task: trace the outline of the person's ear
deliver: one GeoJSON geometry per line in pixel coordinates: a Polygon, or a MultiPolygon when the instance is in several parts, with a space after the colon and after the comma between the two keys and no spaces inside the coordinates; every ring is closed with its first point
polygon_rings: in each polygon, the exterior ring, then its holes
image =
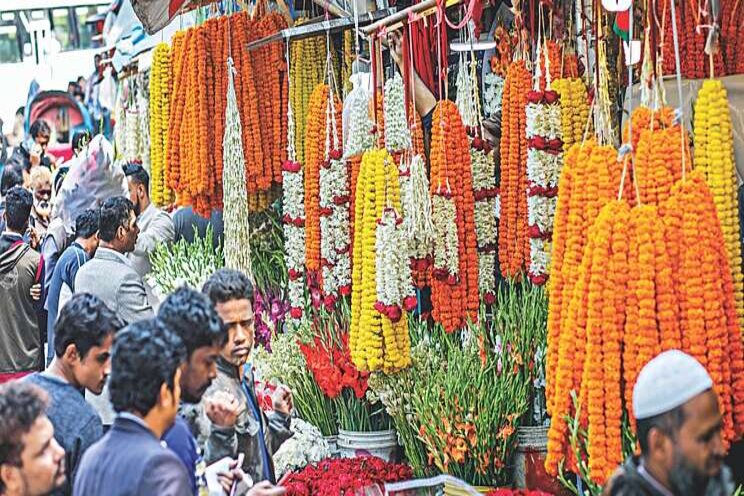
{"type": "Polygon", "coordinates": [[[654,427],[649,430],[648,435],[649,456],[655,461],[662,464],[667,465],[667,462],[673,458],[673,452],[674,450],[672,438],[667,434],[657,427],[654,427]]]}
{"type": "Polygon", "coordinates": [[[2,464],[0,467],[0,479],[5,487],[5,494],[21,494],[21,481],[19,477],[19,468],[9,464],[2,464]]]}
{"type": "Polygon", "coordinates": [[[75,344],[72,343],[67,346],[63,355],[63,359],[69,363],[74,363],[80,361],[82,357],[80,355],[75,344]]]}

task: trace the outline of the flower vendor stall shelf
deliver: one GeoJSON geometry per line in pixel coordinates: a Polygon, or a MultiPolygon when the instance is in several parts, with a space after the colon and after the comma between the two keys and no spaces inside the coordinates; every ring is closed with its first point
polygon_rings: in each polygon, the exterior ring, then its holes
{"type": "Polygon", "coordinates": [[[387,461],[395,461],[397,457],[398,444],[396,431],[392,429],[380,431],[364,432],[348,431],[339,428],[338,443],[340,457],[349,458],[361,456],[375,456],[387,461]]]}

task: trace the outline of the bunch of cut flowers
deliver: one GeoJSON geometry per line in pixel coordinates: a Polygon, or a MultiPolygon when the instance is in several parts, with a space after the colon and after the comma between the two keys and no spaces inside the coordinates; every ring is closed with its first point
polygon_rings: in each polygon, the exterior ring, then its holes
{"type": "Polygon", "coordinates": [[[288,490],[287,496],[354,496],[358,490],[371,486],[406,480],[412,478],[412,471],[407,465],[387,463],[380,458],[369,456],[344,459],[328,459],[314,465],[309,466],[299,472],[288,475],[279,483],[288,490]]]}
{"type": "Polygon", "coordinates": [[[300,419],[294,419],[292,423],[293,436],[284,442],[278,450],[274,453],[273,458],[277,478],[280,478],[289,473],[301,470],[309,465],[318,463],[332,455],[329,445],[319,430],[311,424],[300,419]]]}

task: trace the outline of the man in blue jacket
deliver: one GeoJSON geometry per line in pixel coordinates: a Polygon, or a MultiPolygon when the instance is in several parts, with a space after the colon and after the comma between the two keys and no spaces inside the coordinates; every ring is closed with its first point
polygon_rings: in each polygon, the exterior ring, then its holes
{"type": "Polygon", "coordinates": [[[157,320],[146,320],[132,324],[118,334],[112,352],[112,366],[109,389],[112,404],[118,414],[110,431],[98,442],[88,449],[82,459],[74,485],[73,495],[87,496],[92,495],[123,496],[127,495],[150,496],[181,496],[191,494],[188,472],[176,454],[161,444],[160,439],[173,424],[177,414],[181,393],[180,383],[181,367],[186,355],[185,346],[179,337],[157,320]]]}

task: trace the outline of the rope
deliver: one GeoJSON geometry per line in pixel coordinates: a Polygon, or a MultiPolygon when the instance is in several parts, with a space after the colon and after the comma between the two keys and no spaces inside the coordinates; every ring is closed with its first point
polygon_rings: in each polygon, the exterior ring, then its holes
{"type": "MultiPolygon", "coordinates": [[[[681,122],[685,123],[684,114],[684,97],[682,89],[682,84],[681,67],[679,45],[678,29],[676,19],[676,9],[674,1],[670,0],[673,41],[676,69],[676,79],[678,95],[680,118],[681,122]]],[[[686,177],[685,146],[684,125],[680,125],[680,141],[682,152],[682,180],[684,181],[686,177]]]]}

